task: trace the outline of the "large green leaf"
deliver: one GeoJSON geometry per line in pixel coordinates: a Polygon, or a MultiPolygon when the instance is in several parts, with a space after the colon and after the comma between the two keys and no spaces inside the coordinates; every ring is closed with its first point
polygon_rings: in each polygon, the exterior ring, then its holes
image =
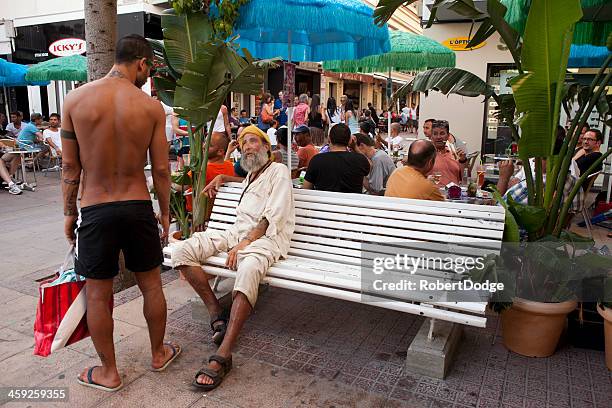
{"type": "Polygon", "coordinates": [[[546,215],[546,211],[541,207],[519,204],[510,199],[508,205],[509,209],[512,213],[519,226],[531,233],[536,233],[543,228],[547,220],[546,215]]]}
{"type": "Polygon", "coordinates": [[[176,81],[162,77],[157,76],[153,78],[153,83],[158,96],[161,101],[165,104],[169,106],[175,106],[174,97],[176,85],[176,81]]]}
{"type": "Polygon", "coordinates": [[[518,111],[523,113],[520,124],[522,136],[518,145],[522,157],[545,157],[551,154],[558,121],[562,90],[574,24],[581,18],[582,14],[579,0],[541,0],[532,3],[526,26],[521,56],[522,67],[525,73],[514,78],[511,82],[518,111]]]}
{"type": "Polygon", "coordinates": [[[483,20],[477,32],[466,46],[468,49],[476,46],[480,44],[497,31],[507,46],[514,59],[516,65],[520,70],[521,65],[520,58],[520,36],[518,32],[508,24],[504,18],[506,13],[507,9],[499,0],[488,0],[487,5],[487,9],[489,16],[483,20]]]}
{"type": "Polygon", "coordinates": [[[481,95],[488,97],[493,94],[492,88],[483,81],[480,77],[462,69],[454,68],[436,68],[419,73],[410,84],[413,91],[420,92],[426,92],[430,90],[435,90],[445,94],[456,94],[464,96],[473,97],[481,95]]]}
{"type": "MultiPolygon", "coordinates": [[[[435,0],[431,9],[431,15],[427,25],[429,28],[433,22],[438,8],[440,7],[449,9],[464,17],[471,19],[478,19],[484,17],[483,13],[475,7],[473,0],[435,0]]],[[[374,12],[374,17],[375,23],[381,26],[389,20],[397,9],[403,5],[409,5],[418,1],[416,0],[379,0],[379,1],[374,12]]]]}
{"type": "Polygon", "coordinates": [[[493,196],[499,205],[500,204],[505,210],[505,221],[503,237],[503,242],[520,242],[520,232],[518,223],[509,209],[508,203],[504,200],[497,188],[494,188],[492,192],[493,196]]]}
{"type": "Polygon", "coordinates": [[[187,64],[182,77],[178,82],[175,95],[175,104],[180,115],[193,123],[202,124],[215,117],[228,94],[232,91],[249,94],[255,94],[259,92],[264,79],[264,67],[273,64],[270,60],[255,64],[249,54],[248,60],[239,56],[229,44],[220,42],[201,44],[198,48],[196,62],[187,64]]]}
{"type": "Polygon", "coordinates": [[[172,15],[174,14],[163,15],[161,24],[163,30],[165,51],[167,56],[168,64],[172,69],[181,74],[188,63],[193,63],[196,59],[198,46],[209,41],[212,36],[212,27],[207,17],[202,13],[189,13],[191,14],[172,15]]]}

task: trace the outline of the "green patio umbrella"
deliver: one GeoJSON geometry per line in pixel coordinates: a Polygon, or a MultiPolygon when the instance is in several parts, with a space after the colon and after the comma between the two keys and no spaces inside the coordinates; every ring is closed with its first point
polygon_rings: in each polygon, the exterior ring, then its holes
{"type": "MultiPolygon", "coordinates": [[[[612,2],[609,0],[582,0],[580,1],[584,14],[582,20],[577,23],[575,27],[572,44],[579,45],[584,45],[605,46],[607,38],[612,29],[612,2]]],[[[504,18],[521,36],[524,32],[531,2],[531,0],[499,0],[508,8],[504,18]]]]}
{"type": "Polygon", "coordinates": [[[31,81],[63,80],[70,81],[87,81],[87,58],[81,55],[71,55],[73,56],[61,57],[52,59],[30,66],[26,75],[26,80],[31,81]]]}
{"type": "MultiPolygon", "coordinates": [[[[433,68],[450,67],[455,67],[455,53],[450,49],[427,37],[413,33],[398,31],[390,31],[389,34],[391,46],[391,50],[387,53],[365,57],[358,60],[339,60],[323,62],[323,68],[328,71],[341,72],[352,72],[367,73],[388,71],[389,82],[391,82],[391,71],[420,71],[433,68]]],[[[388,121],[388,132],[390,135],[391,117],[391,106],[389,106],[388,121]]]]}
{"type": "Polygon", "coordinates": [[[389,34],[391,46],[391,50],[387,53],[365,57],[357,60],[341,60],[325,61],[322,66],[325,70],[337,72],[357,72],[364,73],[393,71],[419,71],[434,68],[455,66],[455,53],[450,49],[427,37],[413,33],[398,31],[390,31],[389,34]]]}

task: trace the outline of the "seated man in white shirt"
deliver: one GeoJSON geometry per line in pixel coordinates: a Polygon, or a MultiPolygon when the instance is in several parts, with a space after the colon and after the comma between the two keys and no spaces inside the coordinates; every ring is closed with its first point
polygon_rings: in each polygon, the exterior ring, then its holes
{"type": "Polygon", "coordinates": [[[401,125],[396,122],[391,124],[391,133],[388,137],[383,140],[378,134],[377,138],[378,144],[382,147],[388,150],[390,144],[394,150],[401,150],[404,146],[404,138],[399,135],[401,129],[401,125]]]}
{"type": "Polygon", "coordinates": [[[46,143],[50,146],[51,150],[51,154],[55,157],[61,158],[62,156],[60,130],[61,119],[59,114],[53,112],[49,117],[49,127],[43,131],[43,138],[46,143]]]}

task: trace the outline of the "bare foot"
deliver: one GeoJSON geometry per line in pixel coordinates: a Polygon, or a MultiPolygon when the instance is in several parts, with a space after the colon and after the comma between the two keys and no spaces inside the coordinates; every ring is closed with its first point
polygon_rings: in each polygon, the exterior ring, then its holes
{"type": "MultiPolygon", "coordinates": [[[[201,374],[203,375],[198,376],[196,380],[197,383],[202,384],[211,384],[213,383],[213,379],[212,379],[208,376],[205,374],[201,374]]],[[[222,367],[219,363],[215,361],[210,361],[207,367],[212,370],[216,372],[219,372],[222,368],[222,367]]],[[[227,359],[229,359],[231,355],[231,354],[227,356],[217,353],[218,355],[227,359]]]]}
{"type": "Polygon", "coordinates": [[[175,343],[165,343],[163,346],[163,352],[153,356],[152,361],[152,369],[158,369],[162,367],[171,359],[181,351],[181,347],[175,343]],[[173,351],[172,346],[175,350],[173,351]]]}
{"type": "MultiPolygon", "coordinates": [[[[117,370],[108,370],[101,366],[98,366],[93,368],[91,376],[93,383],[109,388],[115,388],[121,384],[121,379],[117,370]]],[[[87,383],[89,382],[87,376],[90,367],[86,367],[81,373],[78,378],[83,382],[87,383]]]]}

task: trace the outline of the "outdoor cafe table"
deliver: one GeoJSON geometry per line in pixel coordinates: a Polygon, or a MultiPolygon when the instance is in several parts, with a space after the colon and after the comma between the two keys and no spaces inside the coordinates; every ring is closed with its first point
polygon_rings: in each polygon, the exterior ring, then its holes
{"type": "MultiPolygon", "coordinates": [[[[5,153],[12,154],[19,154],[21,158],[22,177],[22,181],[23,183],[27,183],[26,175],[25,158],[26,155],[29,154],[33,155],[40,152],[40,149],[33,149],[29,150],[13,150],[5,151],[5,153]]],[[[34,180],[36,180],[35,175],[34,176],[34,180]]]]}

